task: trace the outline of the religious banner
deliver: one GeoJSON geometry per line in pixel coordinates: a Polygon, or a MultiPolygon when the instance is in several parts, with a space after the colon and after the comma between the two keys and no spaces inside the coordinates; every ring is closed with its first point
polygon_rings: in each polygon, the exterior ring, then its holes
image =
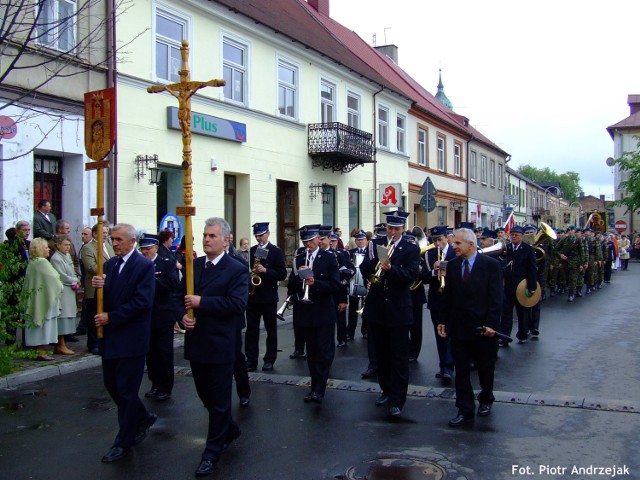
{"type": "Polygon", "coordinates": [[[111,150],[115,142],[116,134],[116,88],[109,88],[107,89],[85,93],[84,98],[85,122],[85,149],[88,157],[95,161],[100,161],[104,159],[111,150]]]}

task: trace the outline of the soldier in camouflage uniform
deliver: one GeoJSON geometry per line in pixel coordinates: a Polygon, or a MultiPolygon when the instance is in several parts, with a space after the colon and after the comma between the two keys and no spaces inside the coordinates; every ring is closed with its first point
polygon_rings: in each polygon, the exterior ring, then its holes
{"type": "Polygon", "coordinates": [[[553,246],[550,256],[548,284],[550,289],[550,296],[553,297],[560,291],[559,280],[560,282],[560,248],[562,245],[562,240],[564,236],[564,230],[557,230],[557,239],[551,242],[553,246]]]}
{"type": "Polygon", "coordinates": [[[576,287],[582,264],[583,256],[582,244],[581,239],[576,236],[575,226],[569,226],[567,230],[567,234],[564,239],[560,256],[560,259],[566,263],[566,267],[568,298],[569,303],[575,300],[576,287]]]}
{"type": "Polygon", "coordinates": [[[597,241],[599,245],[600,261],[600,265],[597,272],[596,286],[600,290],[604,285],[604,268],[608,258],[608,253],[607,236],[603,233],[599,233],[597,236],[597,241]]]}
{"type": "Polygon", "coordinates": [[[576,290],[575,297],[582,297],[582,289],[584,285],[585,281],[585,277],[588,265],[588,248],[587,241],[586,237],[583,237],[582,230],[580,227],[576,227],[575,230],[576,238],[580,240],[581,244],[582,252],[581,261],[578,275],[576,283],[576,290]]]}
{"type": "Polygon", "coordinates": [[[601,258],[601,254],[598,242],[597,242],[591,229],[587,227],[584,230],[584,239],[585,239],[588,251],[588,263],[586,275],[586,281],[587,285],[586,294],[589,294],[594,291],[596,279],[596,275],[598,266],[598,262],[601,258]]]}

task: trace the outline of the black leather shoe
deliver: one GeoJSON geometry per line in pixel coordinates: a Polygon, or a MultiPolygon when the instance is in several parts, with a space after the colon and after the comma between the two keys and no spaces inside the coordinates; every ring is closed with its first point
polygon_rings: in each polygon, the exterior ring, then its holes
{"type": "Polygon", "coordinates": [[[144,397],[147,398],[156,398],[158,394],[158,393],[157,389],[153,388],[152,389],[144,394],[144,397]]]}
{"type": "Polygon", "coordinates": [[[91,349],[90,348],[89,352],[94,355],[100,355],[100,352],[98,348],[96,347],[95,347],[91,349]]]}
{"type": "Polygon", "coordinates": [[[68,342],[73,342],[71,343],[79,342],[79,340],[76,336],[72,334],[67,334],[69,335],[65,335],[65,341],[68,342]]]}
{"type": "Polygon", "coordinates": [[[304,354],[297,350],[293,350],[295,351],[289,356],[290,359],[294,359],[301,358],[305,355],[304,354]]]}
{"type": "Polygon", "coordinates": [[[304,397],[304,401],[305,403],[309,403],[313,401],[313,398],[314,394],[315,393],[311,392],[304,397]]]}
{"type": "Polygon", "coordinates": [[[267,362],[263,364],[262,371],[270,371],[274,370],[274,366],[272,362],[267,362]]]}
{"type": "Polygon", "coordinates": [[[248,397],[240,397],[239,403],[240,405],[240,407],[245,408],[249,406],[250,402],[250,398],[248,397]]]}
{"type": "Polygon", "coordinates": [[[337,343],[337,347],[340,348],[345,347],[347,345],[346,341],[340,341],[337,343]]]}
{"type": "Polygon", "coordinates": [[[171,394],[169,393],[158,392],[154,399],[157,401],[165,401],[170,399],[171,398],[171,394]]]}
{"type": "Polygon", "coordinates": [[[361,373],[361,378],[366,379],[374,378],[377,374],[377,373],[376,369],[368,368],[365,372],[361,373]]]}
{"type": "Polygon", "coordinates": [[[389,399],[388,395],[384,394],[381,394],[376,400],[375,402],[376,406],[383,406],[389,403],[389,399]]]}
{"type": "Polygon", "coordinates": [[[256,364],[252,364],[248,362],[247,363],[247,370],[248,372],[252,372],[256,371],[257,367],[257,365],[256,364]]]}
{"type": "Polygon", "coordinates": [[[408,361],[411,365],[411,363],[416,363],[417,361],[418,360],[414,357],[409,357],[408,361]]]}
{"type": "Polygon", "coordinates": [[[311,396],[311,401],[318,404],[322,404],[323,399],[323,395],[318,393],[313,393],[311,396]]]}
{"type": "Polygon", "coordinates": [[[448,373],[443,373],[441,377],[442,382],[447,385],[451,383],[452,379],[452,375],[448,373]]]}
{"type": "Polygon", "coordinates": [[[540,333],[538,329],[532,329],[530,332],[532,336],[536,337],[539,336],[540,333]]]}
{"type": "Polygon", "coordinates": [[[401,411],[400,407],[394,406],[393,406],[389,408],[389,413],[391,417],[397,418],[401,415],[401,411]]]}
{"type": "Polygon", "coordinates": [[[202,460],[199,465],[197,469],[195,471],[195,475],[198,476],[204,476],[212,474],[214,470],[214,464],[212,461],[208,460],[202,460]]]}
{"type": "Polygon", "coordinates": [[[112,447],[107,454],[102,457],[101,461],[104,463],[109,463],[117,461],[123,458],[128,455],[129,449],[118,447],[112,447]]]}
{"type": "Polygon", "coordinates": [[[479,406],[478,410],[477,415],[482,417],[490,415],[492,406],[489,404],[485,404],[481,403],[479,406]]]}
{"type": "Polygon", "coordinates": [[[134,441],[134,445],[137,445],[146,439],[149,430],[152,425],[157,421],[158,417],[157,415],[151,412],[148,412],[147,416],[141,421],[138,428],[138,432],[135,437],[134,441]]]}
{"type": "Polygon", "coordinates": [[[527,343],[527,339],[520,339],[519,341],[518,339],[518,344],[523,344],[527,343]]]}
{"type": "Polygon", "coordinates": [[[453,427],[457,427],[473,423],[474,421],[474,417],[467,417],[461,414],[458,414],[455,418],[451,419],[448,423],[449,426],[453,427]]]}

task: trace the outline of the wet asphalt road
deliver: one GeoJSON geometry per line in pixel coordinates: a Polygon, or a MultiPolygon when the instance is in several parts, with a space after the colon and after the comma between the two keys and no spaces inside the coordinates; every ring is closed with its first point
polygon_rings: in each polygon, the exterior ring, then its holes
{"type": "MultiPolygon", "coordinates": [[[[293,343],[291,320],[279,325],[280,354],[273,374],[253,373],[251,407],[241,410],[234,395],[233,414],[244,433],[224,455],[211,478],[218,479],[448,479],[574,479],[611,478],[596,471],[572,474],[572,468],[627,466],[629,473],[621,478],[640,478],[640,359],[637,285],[640,279],[640,264],[631,264],[629,272],[614,272],[613,283],[569,306],[565,297],[548,299],[543,306],[540,341],[500,350],[495,385],[497,401],[489,418],[478,418],[472,427],[452,430],[446,423],[456,412],[451,389],[444,389],[434,377],[437,355],[428,311],[424,316],[425,336],[419,363],[411,365],[410,395],[400,420],[390,420],[383,409],[374,407],[377,383],[359,379],[366,366],[366,341],[359,336],[346,349],[337,349],[330,386],[322,406],[303,404],[307,371],[305,361],[288,359],[293,343]]],[[[120,463],[105,465],[99,459],[109,448],[116,431],[116,411],[102,385],[100,368],[93,368],[0,392],[0,479],[191,479],[203,448],[207,416],[196,395],[181,348],[176,351],[176,384],[172,400],[162,404],[148,403],[160,418],[145,441],[120,463]]],[[[141,393],[149,388],[145,379],[141,393]]]]}

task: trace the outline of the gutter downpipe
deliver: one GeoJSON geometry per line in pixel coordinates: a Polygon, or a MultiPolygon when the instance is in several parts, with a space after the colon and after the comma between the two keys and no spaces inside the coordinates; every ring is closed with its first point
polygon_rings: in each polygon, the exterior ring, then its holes
{"type": "Polygon", "coordinates": [[[116,54],[117,50],[116,39],[116,8],[115,4],[116,0],[106,0],[107,38],[107,88],[115,87],[116,91],[116,126],[115,139],[112,151],[110,155],[111,159],[110,166],[107,177],[107,192],[108,218],[112,225],[117,223],[117,184],[118,162],[118,138],[117,105],[118,101],[117,88],[117,63],[116,54]]]}
{"type": "Polygon", "coordinates": [[[469,205],[470,207],[469,196],[469,184],[470,180],[469,171],[469,163],[470,145],[475,139],[474,135],[470,135],[470,137],[467,142],[466,163],[467,181],[465,182],[467,202],[466,209],[467,217],[465,220],[465,222],[469,220],[470,216],[470,210],[469,205]]]}
{"type": "Polygon", "coordinates": [[[377,197],[377,127],[376,117],[377,115],[376,96],[385,90],[385,86],[381,86],[380,90],[374,93],[372,98],[373,100],[373,144],[374,152],[373,175],[373,203],[372,201],[373,209],[373,220],[372,229],[377,223],[378,216],[377,197]]]}

